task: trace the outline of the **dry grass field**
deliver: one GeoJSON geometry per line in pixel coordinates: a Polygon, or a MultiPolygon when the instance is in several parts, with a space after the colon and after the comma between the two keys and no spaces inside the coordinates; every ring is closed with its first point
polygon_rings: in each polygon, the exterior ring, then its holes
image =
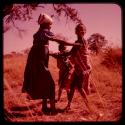
{"type": "MultiPolygon", "coordinates": [[[[88,95],[89,102],[95,111],[95,113],[102,113],[103,115],[104,116],[98,118],[95,114],[88,113],[86,106],[82,98],[76,89],[71,106],[71,110],[67,112],[59,113],[58,114],[54,116],[50,116],[44,115],[41,111],[41,100],[29,100],[24,93],[22,95],[21,90],[23,79],[23,74],[26,62],[27,56],[28,55],[20,55],[4,56],[4,67],[3,65],[4,71],[4,111],[6,120],[13,122],[51,122],[49,121],[60,122],[68,121],[70,122],[83,121],[81,122],[90,121],[117,121],[121,119],[122,115],[122,64],[118,63],[121,59],[121,50],[117,50],[113,49],[112,54],[111,53],[104,57],[102,54],[96,55],[91,55],[91,62],[93,69],[92,68],[91,80],[92,84],[95,84],[98,91],[98,94],[96,91],[88,95]],[[112,59],[113,63],[112,63],[110,59],[112,59]],[[109,63],[111,65],[106,65],[109,63]],[[115,57],[118,56],[119,58],[115,57]],[[100,100],[101,97],[101,102],[100,100]]],[[[52,57],[50,57],[49,62],[49,68],[56,85],[56,96],[57,98],[58,86],[58,69],[56,65],[56,60],[52,57]]],[[[67,104],[66,92],[64,90],[60,101],[56,103],[56,107],[58,108],[62,108],[63,110],[67,104]]]]}

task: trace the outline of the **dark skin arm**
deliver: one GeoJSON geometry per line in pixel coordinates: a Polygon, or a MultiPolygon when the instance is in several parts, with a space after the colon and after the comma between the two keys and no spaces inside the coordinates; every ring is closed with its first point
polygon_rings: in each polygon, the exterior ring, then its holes
{"type": "MultiPolygon", "coordinates": [[[[67,55],[67,56],[72,54],[76,52],[79,48],[81,44],[78,46],[73,46],[73,48],[68,52],[64,54],[67,55]]],[[[77,43],[76,42],[76,44],[77,44],[77,43]]]]}
{"type": "Polygon", "coordinates": [[[66,41],[59,39],[58,38],[54,36],[55,37],[49,37],[49,40],[57,42],[57,43],[66,45],[71,46],[80,46],[80,44],[78,43],[70,43],[66,41]]]}
{"type": "Polygon", "coordinates": [[[69,56],[70,55],[70,51],[66,52],[64,52],[62,53],[58,52],[52,53],[50,51],[49,55],[55,57],[53,58],[58,58],[64,56],[69,56]]]}
{"type": "Polygon", "coordinates": [[[59,53],[58,52],[52,53],[54,52],[49,52],[49,55],[55,58],[58,58],[59,57],[59,53]]]}
{"type": "Polygon", "coordinates": [[[76,52],[79,48],[81,44],[77,44],[79,45],[73,46],[73,47],[70,51],[66,51],[62,53],[57,52],[55,53],[50,53],[49,55],[53,56],[53,57],[57,58],[61,56],[68,56],[76,52]]]}
{"type": "Polygon", "coordinates": [[[55,58],[59,58],[63,56],[68,56],[69,55],[67,51],[66,53],[50,53],[49,55],[54,57],[55,58]]]}

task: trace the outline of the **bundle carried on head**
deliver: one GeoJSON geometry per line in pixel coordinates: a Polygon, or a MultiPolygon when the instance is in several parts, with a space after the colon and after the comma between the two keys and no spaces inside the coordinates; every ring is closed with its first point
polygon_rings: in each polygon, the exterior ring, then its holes
{"type": "Polygon", "coordinates": [[[38,19],[38,24],[40,25],[45,23],[51,25],[53,22],[52,18],[48,15],[46,14],[40,14],[39,18],[38,19]]]}

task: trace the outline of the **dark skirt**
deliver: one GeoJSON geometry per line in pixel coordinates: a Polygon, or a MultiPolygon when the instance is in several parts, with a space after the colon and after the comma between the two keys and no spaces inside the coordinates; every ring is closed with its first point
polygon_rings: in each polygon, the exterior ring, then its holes
{"type": "Polygon", "coordinates": [[[33,45],[29,53],[28,57],[27,62],[24,73],[24,81],[23,83],[22,92],[26,92],[30,95],[32,99],[51,99],[55,98],[55,84],[53,79],[48,68],[49,52],[48,47],[43,46],[39,45],[33,45]]]}

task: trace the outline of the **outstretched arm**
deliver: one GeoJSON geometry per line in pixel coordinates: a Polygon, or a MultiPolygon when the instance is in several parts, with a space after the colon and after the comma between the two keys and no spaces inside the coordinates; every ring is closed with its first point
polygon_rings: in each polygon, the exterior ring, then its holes
{"type": "Polygon", "coordinates": [[[57,42],[57,43],[66,45],[71,46],[80,46],[80,44],[78,43],[71,43],[64,40],[62,40],[54,35],[52,36],[48,36],[46,33],[46,37],[47,36],[49,40],[57,42]]]}
{"type": "Polygon", "coordinates": [[[49,55],[55,58],[58,58],[59,56],[59,52],[55,52],[49,51],[49,55]]]}
{"type": "Polygon", "coordinates": [[[66,41],[60,39],[55,36],[54,37],[50,37],[50,40],[54,41],[60,44],[61,44],[72,46],[77,44],[74,43],[70,43],[66,41]]]}
{"type": "Polygon", "coordinates": [[[57,43],[66,45],[71,46],[80,46],[80,44],[78,43],[71,43],[61,39],[55,35],[51,32],[49,31],[45,31],[44,33],[44,37],[48,39],[49,40],[57,42],[57,43]]]}

